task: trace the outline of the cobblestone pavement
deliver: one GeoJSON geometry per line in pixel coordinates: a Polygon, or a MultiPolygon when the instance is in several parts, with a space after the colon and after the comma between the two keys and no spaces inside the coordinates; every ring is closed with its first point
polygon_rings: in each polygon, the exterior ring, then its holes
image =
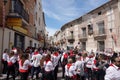
{"type": "MultiPolygon", "coordinates": [[[[62,69],[63,68],[59,67],[58,76],[58,80],[65,80],[63,79],[62,78],[62,69]]],[[[8,75],[5,74],[3,74],[0,76],[0,80],[6,80],[6,76],[8,75]]],[[[20,77],[16,77],[16,79],[14,80],[20,80],[20,77]]],[[[12,80],[11,77],[10,75],[10,80],[12,80]]],[[[41,77],[41,74],[40,75],[41,77]]],[[[40,79],[39,78],[39,80],[40,80],[40,79]]]]}
{"type": "Polygon", "coordinates": [[[58,80],[65,80],[63,79],[62,78],[62,69],[63,68],[59,67],[58,75],[56,76],[58,76],[58,80]]]}

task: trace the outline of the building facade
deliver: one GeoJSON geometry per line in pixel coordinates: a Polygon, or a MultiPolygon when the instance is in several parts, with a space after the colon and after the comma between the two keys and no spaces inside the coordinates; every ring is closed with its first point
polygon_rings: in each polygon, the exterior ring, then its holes
{"type": "Polygon", "coordinates": [[[55,32],[53,39],[54,43],[54,47],[60,47],[61,45],[60,38],[61,40],[61,31],[59,30],[55,32]]]}
{"type": "Polygon", "coordinates": [[[12,48],[13,47],[18,47],[24,50],[25,49],[29,46],[34,47],[38,47],[42,44],[42,40],[40,39],[43,39],[39,37],[39,35],[43,35],[44,34],[40,32],[43,31],[45,31],[45,26],[44,17],[41,5],[41,0],[8,0],[6,4],[7,5],[4,5],[3,0],[1,0],[0,3],[1,3],[0,8],[1,8],[0,10],[2,10],[0,16],[1,20],[0,18],[0,43],[1,45],[4,44],[2,45],[4,46],[0,46],[1,52],[6,48],[8,48],[10,51],[12,48]],[[3,5],[5,9],[4,10],[6,11],[3,11],[3,5]],[[3,14],[5,14],[4,17],[3,19],[3,14]],[[1,37],[4,36],[4,38],[4,39],[1,37]],[[3,31],[4,33],[4,35],[3,35],[3,31]],[[5,22],[4,20],[5,17],[5,22]],[[37,16],[37,20],[36,18],[37,16]],[[3,25],[4,22],[4,26],[3,25]],[[4,31],[3,30],[4,27],[4,31]]]}
{"type": "MultiPolygon", "coordinates": [[[[25,50],[28,47],[35,47],[37,48],[44,44],[43,43],[45,39],[42,38],[46,36],[44,34],[46,30],[45,29],[45,24],[44,17],[41,5],[41,0],[0,0],[0,62],[1,60],[2,54],[5,48],[9,49],[9,52],[13,47],[17,47],[23,49],[21,50],[25,50]],[[38,15],[36,14],[34,13],[38,13],[38,15]],[[42,30],[43,32],[43,33],[41,32],[42,30]],[[40,36],[43,35],[43,37],[40,36]],[[37,16],[37,20],[36,18],[37,16]]],[[[0,68],[1,70],[1,65],[0,68]]]]}
{"type": "Polygon", "coordinates": [[[44,13],[42,10],[42,6],[41,2],[43,1],[39,0],[36,0],[36,3],[34,11],[35,9],[35,14],[34,12],[35,16],[34,15],[35,19],[35,26],[34,24],[35,28],[35,37],[38,37],[39,39],[40,44],[39,47],[43,47],[44,45],[44,40],[45,42],[44,37],[47,37],[46,34],[47,36],[46,32],[47,33],[45,24],[44,13]]]}
{"type": "Polygon", "coordinates": [[[79,18],[67,23],[61,27],[61,35],[62,35],[60,40],[62,43],[61,47],[64,48],[74,47],[79,46],[80,49],[89,51],[94,50],[92,51],[100,50],[98,51],[111,50],[120,51],[119,49],[120,47],[120,15],[120,0],[110,0],[110,1],[91,11],[87,13],[80,17],[79,18]]]}

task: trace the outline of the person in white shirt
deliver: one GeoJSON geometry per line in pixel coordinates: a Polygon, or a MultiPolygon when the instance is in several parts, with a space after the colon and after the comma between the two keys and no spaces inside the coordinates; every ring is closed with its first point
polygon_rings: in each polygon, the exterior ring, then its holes
{"type": "Polygon", "coordinates": [[[32,67],[31,74],[31,78],[33,78],[35,71],[36,73],[36,77],[38,80],[39,76],[38,75],[40,71],[40,61],[42,57],[42,55],[38,52],[37,48],[32,56],[32,60],[31,58],[33,66],[32,67]]]}
{"type": "Polygon", "coordinates": [[[53,63],[54,69],[54,74],[55,80],[57,80],[57,76],[58,68],[58,62],[60,58],[60,56],[58,52],[56,51],[52,53],[54,54],[51,55],[51,59],[53,63]]]}
{"type": "Polygon", "coordinates": [[[75,69],[76,67],[77,77],[78,79],[85,80],[84,65],[85,61],[81,60],[83,59],[82,56],[78,56],[80,55],[76,56],[75,69]]]}
{"type": "Polygon", "coordinates": [[[53,75],[54,68],[53,64],[51,60],[51,55],[49,54],[47,54],[45,58],[44,65],[44,71],[43,75],[45,80],[54,80],[54,73],[53,75]]]}
{"type": "Polygon", "coordinates": [[[27,80],[28,78],[29,73],[28,72],[30,71],[28,71],[32,64],[31,63],[28,58],[29,58],[29,55],[25,53],[26,54],[22,54],[21,59],[19,61],[19,70],[21,78],[21,80],[27,80]]]}
{"type": "Polygon", "coordinates": [[[67,64],[68,58],[69,56],[67,50],[65,53],[64,51],[61,57],[61,61],[62,71],[62,78],[66,77],[64,76],[65,70],[65,65],[67,64]]]}
{"type": "Polygon", "coordinates": [[[107,68],[106,73],[104,79],[107,80],[120,80],[120,68],[119,70],[120,66],[120,57],[118,56],[113,56],[111,62],[112,60],[112,64],[107,68]]]}
{"type": "Polygon", "coordinates": [[[7,63],[8,53],[8,49],[5,49],[3,54],[2,57],[3,69],[2,73],[5,74],[6,74],[7,70],[7,65],[8,67],[7,63]]]}
{"type": "Polygon", "coordinates": [[[6,80],[9,80],[9,76],[11,72],[12,74],[12,76],[13,80],[15,80],[15,66],[14,65],[17,60],[15,56],[14,50],[13,52],[12,50],[10,54],[9,52],[9,55],[7,59],[8,67],[7,77],[6,80]]]}
{"type": "Polygon", "coordinates": [[[94,74],[92,72],[94,64],[95,56],[94,52],[93,52],[87,57],[86,57],[85,61],[85,65],[87,72],[85,73],[89,76],[87,76],[88,79],[92,79],[93,78],[92,74],[94,74]]]}
{"type": "Polygon", "coordinates": [[[76,80],[77,79],[76,70],[75,66],[72,59],[68,59],[68,62],[65,66],[65,72],[66,80],[76,80]]]}

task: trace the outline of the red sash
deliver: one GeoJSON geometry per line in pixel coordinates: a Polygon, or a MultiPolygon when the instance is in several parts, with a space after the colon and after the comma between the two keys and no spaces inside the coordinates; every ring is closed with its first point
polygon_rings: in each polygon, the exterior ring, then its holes
{"type": "Polygon", "coordinates": [[[68,58],[68,54],[65,53],[64,56],[64,58],[68,58]]]}
{"type": "Polygon", "coordinates": [[[12,66],[14,64],[12,62],[8,62],[8,66],[12,66]]]}
{"type": "Polygon", "coordinates": [[[54,55],[57,56],[58,56],[58,52],[55,52],[54,55]]]}
{"type": "Polygon", "coordinates": [[[67,63],[69,64],[67,64],[67,69],[69,69],[70,68],[72,64],[67,63]]]}

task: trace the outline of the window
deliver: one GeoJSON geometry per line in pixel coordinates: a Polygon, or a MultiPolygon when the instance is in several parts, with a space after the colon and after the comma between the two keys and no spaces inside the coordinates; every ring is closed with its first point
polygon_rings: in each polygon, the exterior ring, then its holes
{"type": "Polygon", "coordinates": [[[104,51],[105,47],[105,45],[104,41],[98,41],[98,47],[99,51],[104,51]]]}
{"type": "Polygon", "coordinates": [[[82,42],[82,50],[86,50],[86,42],[82,42]]]}
{"type": "Polygon", "coordinates": [[[34,43],[34,47],[36,48],[37,46],[36,45],[38,44],[34,43]]]}
{"type": "Polygon", "coordinates": [[[31,48],[32,46],[32,41],[30,39],[29,44],[31,48]]]}
{"type": "Polygon", "coordinates": [[[71,35],[72,39],[73,37],[73,31],[70,31],[71,35]]]}
{"type": "Polygon", "coordinates": [[[101,15],[102,14],[101,10],[99,13],[98,11],[98,15],[101,15]]]}
{"type": "Polygon", "coordinates": [[[36,22],[37,20],[37,11],[36,13],[36,22]]]}
{"type": "Polygon", "coordinates": [[[89,25],[88,26],[88,33],[89,35],[93,34],[93,25],[91,24],[89,25]]]}
{"type": "Polygon", "coordinates": [[[25,44],[24,46],[25,39],[24,36],[17,33],[15,33],[15,37],[14,42],[15,40],[14,46],[16,47],[20,47],[18,48],[24,49],[25,44]]]}
{"type": "Polygon", "coordinates": [[[85,37],[86,37],[86,28],[82,28],[82,36],[85,37]]]}
{"type": "Polygon", "coordinates": [[[98,34],[104,34],[105,32],[104,26],[104,22],[100,22],[99,24],[98,22],[98,34]]]}

